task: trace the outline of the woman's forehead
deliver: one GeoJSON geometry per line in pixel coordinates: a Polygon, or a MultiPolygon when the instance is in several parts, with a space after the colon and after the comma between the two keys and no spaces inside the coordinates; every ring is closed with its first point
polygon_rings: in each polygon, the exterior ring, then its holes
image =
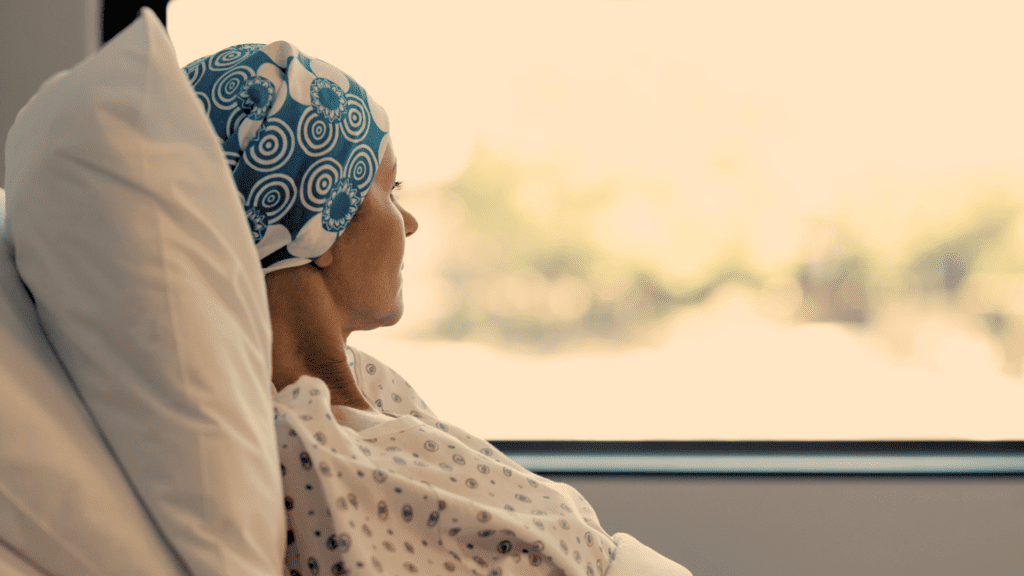
{"type": "Polygon", "coordinates": [[[394,152],[394,148],[390,138],[388,138],[381,156],[377,176],[381,178],[381,174],[388,173],[392,176],[385,176],[392,179],[397,172],[397,157],[394,152]]]}

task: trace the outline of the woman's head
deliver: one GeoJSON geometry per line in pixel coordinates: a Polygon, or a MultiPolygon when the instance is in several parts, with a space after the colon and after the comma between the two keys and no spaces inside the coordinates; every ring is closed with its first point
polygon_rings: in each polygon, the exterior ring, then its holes
{"type": "Polygon", "coordinates": [[[328,252],[359,210],[390,147],[387,115],[360,86],[342,71],[318,59],[308,57],[286,41],[267,45],[249,44],[231,47],[187,65],[185,70],[219,138],[240,195],[265,273],[305,265],[328,252]]]}

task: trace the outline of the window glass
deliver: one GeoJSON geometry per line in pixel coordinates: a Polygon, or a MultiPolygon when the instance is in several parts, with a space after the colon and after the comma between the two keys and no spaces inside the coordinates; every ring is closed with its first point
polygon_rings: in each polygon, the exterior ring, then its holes
{"type": "Polygon", "coordinates": [[[353,335],[350,342],[402,372],[441,415],[487,438],[560,439],[1007,439],[1024,437],[1019,411],[1024,402],[1024,88],[1020,78],[1024,9],[1014,2],[867,1],[847,4],[741,0],[699,3],[593,0],[388,0],[379,2],[175,0],[168,7],[168,25],[182,64],[233,44],[285,39],[354,76],[389,113],[399,163],[400,201],[419,217],[420,229],[408,242],[405,271],[406,317],[397,327],[353,335]]]}

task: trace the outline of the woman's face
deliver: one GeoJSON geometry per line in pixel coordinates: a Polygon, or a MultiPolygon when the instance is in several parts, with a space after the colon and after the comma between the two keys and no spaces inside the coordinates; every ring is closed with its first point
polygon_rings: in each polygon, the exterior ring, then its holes
{"type": "Polygon", "coordinates": [[[401,272],[406,238],[419,228],[416,219],[396,202],[393,193],[396,182],[396,160],[390,143],[388,143],[376,175],[361,205],[349,224],[327,253],[313,262],[322,269],[326,284],[341,316],[344,331],[366,330],[395,324],[403,315],[402,279],[401,272]]]}

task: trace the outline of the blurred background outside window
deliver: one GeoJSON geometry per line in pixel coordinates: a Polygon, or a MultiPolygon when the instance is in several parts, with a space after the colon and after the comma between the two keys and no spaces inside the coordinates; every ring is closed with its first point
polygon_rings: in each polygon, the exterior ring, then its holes
{"type": "Polygon", "coordinates": [[[408,241],[405,271],[406,318],[396,327],[352,335],[351,343],[392,366],[415,386],[439,415],[484,437],[499,439],[855,440],[860,439],[1021,439],[1024,433],[1024,177],[1024,8],[1018,2],[874,0],[834,3],[738,0],[710,2],[580,0],[272,1],[174,0],[168,6],[169,29],[182,65],[232,44],[286,40],[350,73],[388,111],[404,187],[398,198],[420,221],[420,231],[408,241]]]}

